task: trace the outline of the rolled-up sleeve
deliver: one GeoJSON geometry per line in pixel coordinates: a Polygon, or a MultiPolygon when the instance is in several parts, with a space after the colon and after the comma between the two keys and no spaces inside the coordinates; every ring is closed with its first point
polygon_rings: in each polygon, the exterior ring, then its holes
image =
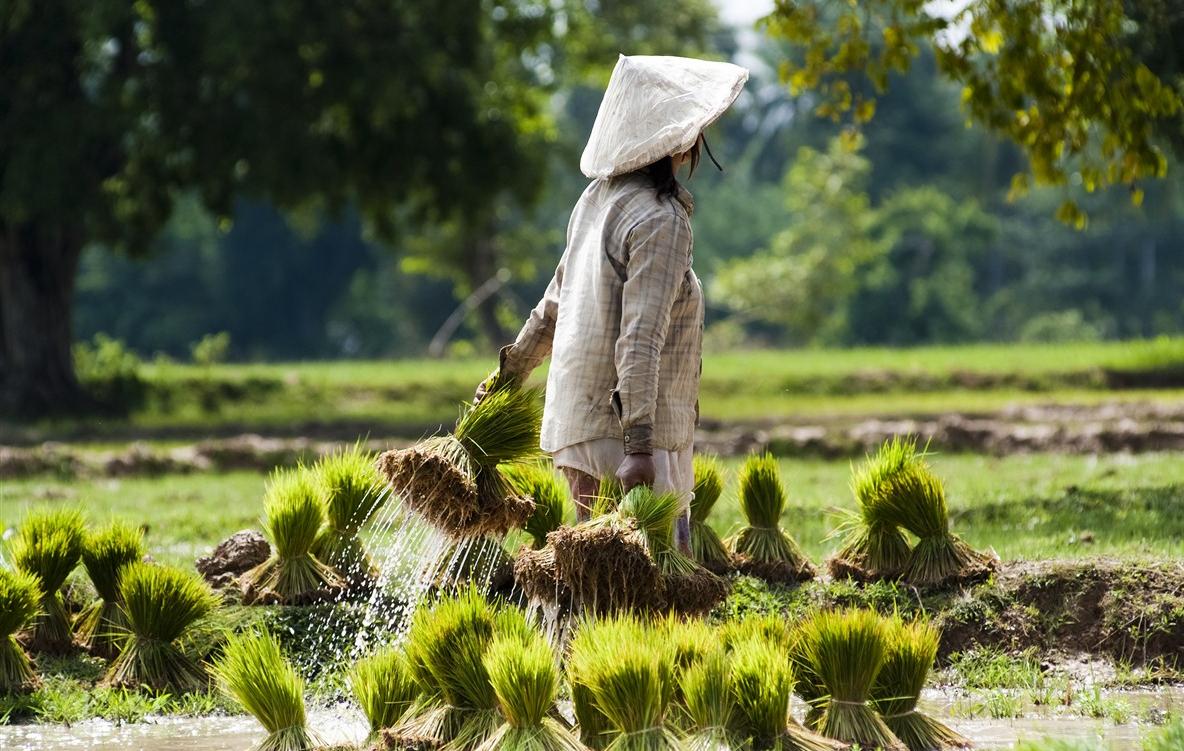
{"type": "Polygon", "coordinates": [[[615,346],[617,385],[614,395],[614,404],[619,414],[626,453],[651,453],[654,420],[658,393],[660,361],[673,307],[689,266],[692,237],[689,225],[683,216],[671,212],[644,219],[630,230],[627,246],[626,275],[622,291],[620,333],[615,346]]]}

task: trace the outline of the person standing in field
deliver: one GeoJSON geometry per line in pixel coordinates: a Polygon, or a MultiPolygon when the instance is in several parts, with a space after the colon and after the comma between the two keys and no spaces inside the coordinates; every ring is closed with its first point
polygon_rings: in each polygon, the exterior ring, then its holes
{"type": "MultiPolygon", "coordinates": [[[[497,380],[522,381],[550,354],[541,443],[570,484],[581,520],[586,519],[602,478],[615,476],[625,490],[643,484],[681,497],[685,510],[676,528],[676,541],[685,549],[689,540],[689,504],[693,491],[692,443],[697,420],[704,308],[701,284],[692,270],[691,195],[676,178],[684,167],[693,175],[705,142],[702,132],[731,106],[744,86],[749,72],[732,64],[676,57],[621,56],[614,70],[581,160],[581,171],[593,180],[576,203],[568,227],[566,249],[543,297],[512,344],[501,349],[497,380]]],[[[493,381],[487,379],[477,390],[478,402],[493,381]]]]}

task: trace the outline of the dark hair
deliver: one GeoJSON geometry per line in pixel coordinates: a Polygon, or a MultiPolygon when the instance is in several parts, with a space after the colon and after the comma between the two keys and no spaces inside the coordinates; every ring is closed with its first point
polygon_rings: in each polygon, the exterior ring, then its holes
{"type": "MultiPolygon", "coordinates": [[[[649,177],[655,187],[657,198],[676,197],[679,185],[675,175],[672,157],[667,156],[638,170],[649,177]]],[[[700,149],[701,139],[697,139],[689,151],[690,157],[690,171],[688,176],[693,176],[700,158],[700,149]]]]}

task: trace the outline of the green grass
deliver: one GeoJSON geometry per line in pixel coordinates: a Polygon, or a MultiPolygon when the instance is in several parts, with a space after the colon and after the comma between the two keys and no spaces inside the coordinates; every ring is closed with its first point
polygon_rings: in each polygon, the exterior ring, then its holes
{"type": "MultiPolygon", "coordinates": [[[[1184,464],[1172,453],[1096,457],[1042,454],[998,458],[975,455],[934,455],[930,463],[946,483],[952,530],[976,548],[994,547],[1004,559],[1101,556],[1140,557],[1184,557],[1184,517],[1178,510],[1184,498],[1184,464]]],[[[170,475],[153,478],[63,480],[45,477],[6,481],[0,485],[0,526],[12,527],[28,509],[82,504],[91,523],[104,522],[113,515],[148,527],[145,539],[151,553],[159,559],[180,564],[189,563],[226,536],[245,527],[259,527],[265,477],[255,473],[237,472],[217,475],[170,475]]],[[[837,522],[830,509],[854,509],[847,460],[780,460],[780,467],[790,501],[780,521],[816,563],[837,547],[837,541],[825,539],[837,522]]],[[[736,498],[736,473],[741,459],[726,460],[726,488],[709,521],[724,535],[737,530],[743,521],[736,498]]]]}
{"type": "MultiPolygon", "coordinates": [[[[708,354],[704,361],[701,401],[703,417],[728,420],[863,414],[924,414],[951,410],[988,411],[1012,404],[1054,401],[1080,403],[1129,399],[1181,399],[1180,390],[1115,391],[1107,371],[1184,371],[1184,338],[1150,341],[1054,345],[980,345],[907,349],[763,350],[708,354]]],[[[0,442],[51,437],[97,440],[136,434],[161,436],[204,435],[210,430],[239,431],[249,427],[296,433],[322,428],[415,433],[433,425],[450,424],[496,361],[494,355],[468,360],[341,361],[200,366],[173,364],[146,364],[141,373],[149,385],[147,399],[126,418],[52,421],[31,425],[0,424],[0,442]]],[[[541,384],[546,372],[541,368],[532,379],[541,384]]]]}

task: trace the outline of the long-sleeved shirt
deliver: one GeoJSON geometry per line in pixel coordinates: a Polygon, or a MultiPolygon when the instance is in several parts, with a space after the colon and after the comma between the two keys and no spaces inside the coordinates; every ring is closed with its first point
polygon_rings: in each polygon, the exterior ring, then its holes
{"type": "Polygon", "coordinates": [[[676,198],[658,198],[650,178],[632,173],[591,182],[577,203],[568,226],[566,248],[546,292],[513,343],[502,350],[502,372],[525,376],[551,354],[546,390],[541,446],[548,453],[583,441],[601,438],[621,438],[627,453],[647,453],[658,448],[674,451],[691,446],[697,415],[704,310],[701,284],[692,270],[691,195],[681,187],[676,198]]]}

